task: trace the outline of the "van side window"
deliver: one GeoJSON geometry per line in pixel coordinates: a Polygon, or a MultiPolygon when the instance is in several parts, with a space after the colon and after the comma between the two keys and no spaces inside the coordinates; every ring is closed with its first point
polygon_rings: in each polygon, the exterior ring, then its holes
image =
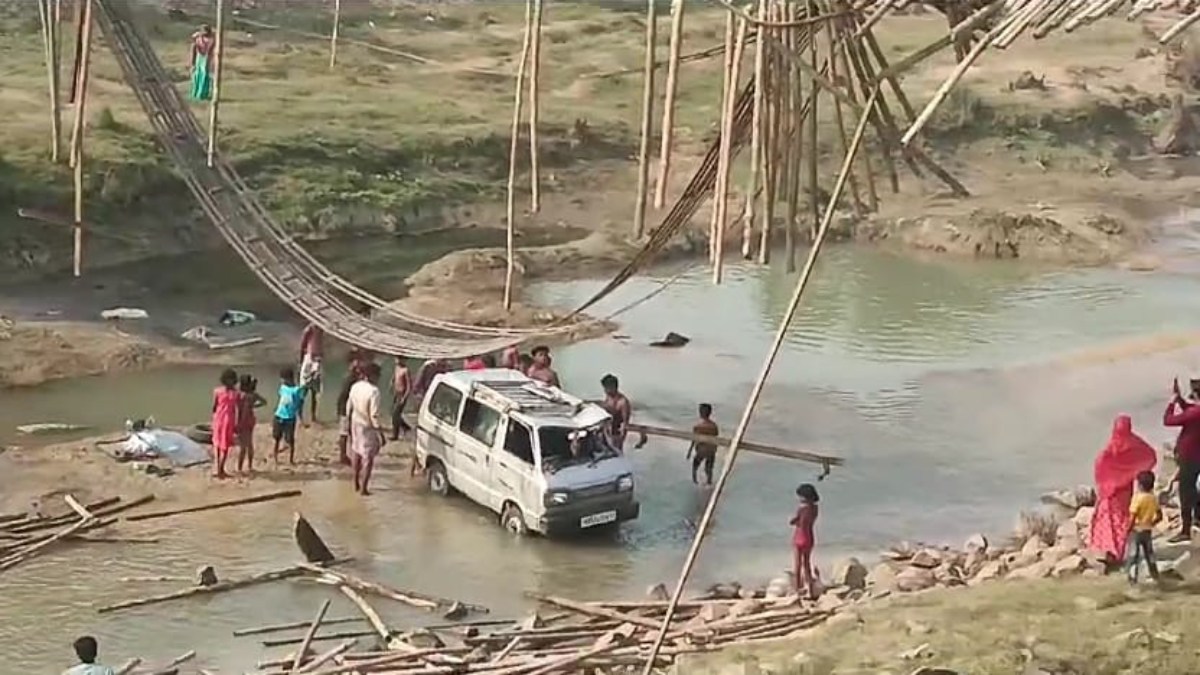
{"type": "Polygon", "coordinates": [[[440,383],[431,396],[429,404],[429,411],[435,418],[445,423],[454,425],[457,421],[459,408],[463,397],[462,392],[444,383],[440,383]]]}
{"type": "Polygon", "coordinates": [[[463,412],[460,429],[471,437],[489,447],[493,445],[501,418],[500,412],[474,399],[469,398],[466,403],[463,412]]]}
{"type": "Polygon", "coordinates": [[[509,420],[505,440],[504,449],[510,454],[530,465],[534,463],[531,432],[525,425],[514,420],[509,420]]]}

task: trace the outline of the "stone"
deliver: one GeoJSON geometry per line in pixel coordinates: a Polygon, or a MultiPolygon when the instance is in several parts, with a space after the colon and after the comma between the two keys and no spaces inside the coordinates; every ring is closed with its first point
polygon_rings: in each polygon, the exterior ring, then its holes
{"type": "Polygon", "coordinates": [[[1087,506],[1081,508],[1076,511],[1073,521],[1077,527],[1077,531],[1082,532],[1086,532],[1090,531],[1091,521],[1095,510],[1094,507],[1087,506]]]}
{"type": "Polygon", "coordinates": [[[897,574],[894,585],[895,590],[903,592],[914,592],[924,590],[932,587],[936,585],[936,578],[932,570],[916,567],[910,567],[897,574]]]}
{"type": "Polygon", "coordinates": [[[442,640],[434,633],[426,629],[416,629],[400,636],[400,639],[404,642],[419,649],[437,649],[445,646],[442,640]]]}
{"type": "Polygon", "coordinates": [[[817,601],[816,606],[818,610],[829,612],[835,612],[846,605],[846,601],[836,595],[829,593],[825,593],[817,601]]]}
{"type": "Polygon", "coordinates": [[[712,585],[707,590],[708,597],[712,599],[737,599],[740,595],[741,586],[738,582],[728,583],[729,584],[721,583],[712,585]]]}
{"type": "Polygon", "coordinates": [[[935,551],[931,549],[922,549],[913,556],[909,561],[910,566],[925,569],[933,569],[937,567],[941,564],[941,556],[935,551]]]}
{"type": "Polygon", "coordinates": [[[970,577],[975,575],[988,560],[983,552],[972,552],[967,554],[963,562],[962,567],[966,577],[970,577]]]}
{"type": "Polygon", "coordinates": [[[443,619],[451,621],[457,621],[466,617],[469,612],[468,608],[459,601],[454,601],[442,614],[443,619]]]}
{"type": "Polygon", "coordinates": [[[1023,580],[1031,580],[1044,578],[1050,575],[1053,568],[1053,564],[1046,561],[1040,561],[1031,565],[1014,569],[1008,573],[1006,579],[1023,580]]]}
{"type": "Polygon", "coordinates": [[[1080,541],[1078,526],[1071,520],[1061,522],[1055,533],[1055,545],[1072,546],[1078,548],[1080,541]]]}
{"type": "Polygon", "coordinates": [[[867,583],[872,586],[878,589],[885,589],[889,590],[894,588],[897,576],[897,572],[893,566],[887,563],[881,563],[871,570],[867,578],[867,583]]]}
{"type": "Polygon", "coordinates": [[[1076,502],[1075,494],[1073,490],[1060,489],[1041,495],[1040,500],[1043,504],[1060,506],[1073,512],[1081,505],[1076,502]]]}
{"type": "Polygon", "coordinates": [[[215,569],[212,565],[206,565],[197,569],[197,585],[206,587],[215,585],[219,582],[215,569]]]}
{"type": "Polygon", "coordinates": [[[646,595],[649,600],[664,602],[670,600],[670,595],[664,583],[659,583],[647,588],[646,595]]]}
{"type": "Polygon", "coordinates": [[[967,584],[973,586],[983,582],[998,579],[1004,576],[1008,570],[1006,563],[1002,560],[993,560],[984,564],[967,584]]]}
{"type": "Polygon", "coordinates": [[[1063,558],[1056,563],[1052,569],[1052,576],[1057,577],[1061,577],[1075,574],[1083,570],[1087,567],[1087,563],[1083,556],[1076,553],[1063,558]]]}
{"type": "Polygon", "coordinates": [[[1047,563],[1053,567],[1057,563],[1062,560],[1076,554],[1076,548],[1057,545],[1046,549],[1042,552],[1041,561],[1047,563]]]}
{"type": "Polygon", "coordinates": [[[963,548],[968,554],[973,553],[983,554],[989,549],[989,541],[983,534],[977,533],[969,537],[964,544],[963,548]]]}
{"type": "Polygon", "coordinates": [[[856,558],[851,557],[841,562],[835,567],[833,581],[838,584],[846,586],[852,589],[859,590],[865,589],[867,583],[868,571],[864,565],[856,558]]]}
{"type": "Polygon", "coordinates": [[[1039,535],[1031,535],[1025,541],[1020,550],[1020,557],[1031,557],[1038,558],[1042,552],[1046,549],[1046,545],[1039,535]]]}
{"type": "Polygon", "coordinates": [[[931,655],[931,649],[929,643],[923,643],[919,645],[903,652],[899,656],[904,660],[914,660],[927,657],[931,655]]]}

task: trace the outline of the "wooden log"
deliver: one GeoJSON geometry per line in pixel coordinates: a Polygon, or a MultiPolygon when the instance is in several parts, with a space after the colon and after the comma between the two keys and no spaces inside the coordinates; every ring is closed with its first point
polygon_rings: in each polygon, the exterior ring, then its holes
{"type": "Polygon", "coordinates": [[[640,239],[645,233],[645,222],[647,207],[649,180],[650,157],[653,128],[657,33],[657,0],[647,0],[646,26],[641,131],[638,171],[633,229],[633,237],[640,239]]]}
{"type": "Polygon", "coordinates": [[[315,673],[317,668],[336,658],[350,649],[358,642],[354,639],[349,639],[335,647],[319,655],[295,673],[302,674],[315,673]]]}
{"type": "MultiPolygon", "coordinates": [[[[765,88],[765,69],[766,65],[764,40],[756,39],[753,76],[755,89],[753,102],[751,128],[751,147],[749,172],[748,176],[746,209],[743,225],[741,255],[744,260],[750,260],[752,256],[756,211],[755,206],[760,188],[760,174],[763,162],[762,142],[763,138],[763,120],[765,88]]],[[[766,8],[768,0],[757,0],[756,18],[760,21],[766,20],[766,8]]]]}
{"type": "Polygon", "coordinates": [[[72,510],[76,512],[82,519],[92,519],[96,517],[85,507],[81,504],[70,494],[64,495],[64,500],[72,510]]]}
{"type": "Polygon", "coordinates": [[[530,164],[531,212],[537,214],[540,210],[540,174],[539,151],[539,91],[542,19],[544,0],[533,0],[533,12],[530,37],[529,102],[530,164]]]}
{"type": "MultiPolygon", "coordinates": [[[[28,518],[24,521],[13,522],[3,526],[3,530],[7,533],[24,535],[43,530],[51,529],[75,522],[79,519],[73,512],[64,515],[39,518],[28,518]]],[[[120,497],[111,497],[83,505],[85,509],[101,516],[106,516],[112,514],[107,508],[122,501],[120,497]]]]}
{"type": "Polygon", "coordinates": [[[660,622],[632,614],[620,612],[602,607],[574,601],[560,597],[537,594],[530,594],[530,596],[538,601],[589,616],[604,618],[623,623],[629,623],[654,629],[659,628],[660,622]]]}
{"type": "Polygon", "coordinates": [[[519,136],[524,89],[524,82],[531,44],[532,13],[534,0],[526,0],[525,29],[523,41],[517,68],[510,141],[506,204],[506,266],[503,304],[506,311],[511,309],[513,296],[512,288],[515,269],[515,188],[518,159],[519,136]]]}
{"type": "Polygon", "coordinates": [[[302,494],[302,490],[283,490],[254,496],[221,501],[203,505],[166,510],[128,516],[124,520],[133,522],[157,519],[179,515],[260,503],[287,498],[297,497],[302,494]]]}
{"type": "Polygon", "coordinates": [[[125,663],[114,671],[114,675],[127,675],[130,673],[142,663],[142,659],[139,657],[134,657],[125,662],[125,663]]]}
{"type": "Polygon", "coordinates": [[[734,15],[730,12],[726,17],[725,43],[726,47],[723,60],[721,101],[718,125],[719,136],[716,172],[713,187],[708,238],[708,255],[713,268],[713,284],[720,284],[722,273],[717,257],[722,254],[719,241],[724,233],[720,232],[727,207],[728,185],[726,180],[730,145],[726,127],[731,127],[731,97],[736,96],[735,91],[736,87],[730,80],[736,30],[734,15]]]}
{"type": "Polygon", "coordinates": [[[316,615],[312,621],[303,638],[297,651],[296,656],[292,664],[292,670],[299,669],[304,660],[310,644],[311,644],[314,636],[319,628],[330,605],[330,600],[326,599],[320,607],[316,615]]]}
{"type": "MultiPolygon", "coordinates": [[[[292,566],[256,574],[240,579],[220,581],[216,584],[205,586],[197,586],[176,591],[107,605],[98,608],[97,613],[106,613],[201,595],[206,595],[228,591],[258,584],[301,576],[309,571],[300,566],[292,566]]],[[[350,559],[343,559],[330,564],[346,563],[350,559]]]]}
{"type": "MultiPolygon", "coordinates": [[[[829,455],[823,455],[806,451],[785,448],[759,443],[744,441],[740,445],[745,451],[782,458],[821,464],[831,466],[841,466],[845,462],[842,458],[829,455]]],[[[630,431],[679,440],[714,444],[720,447],[728,447],[731,442],[730,438],[722,436],[709,436],[697,435],[687,431],[649,425],[629,423],[628,427],[630,431]]]]}
{"type": "Polygon", "coordinates": [[[209,107],[207,147],[207,166],[212,167],[213,165],[217,139],[220,96],[223,77],[223,68],[225,41],[225,11],[224,0],[216,0],[215,41],[213,52],[215,56],[215,63],[213,69],[213,86],[212,97],[209,107]]]}
{"type": "MultiPolygon", "coordinates": [[[[368,637],[377,635],[374,630],[366,630],[364,631],[341,631],[314,635],[310,642],[322,642],[332,640],[342,640],[350,638],[368,637]]],[[[290,637],[285,638],[265,639],[260,641],[262,646],[268,648],[302,644],[304,637],[290,637]]]]}
{"type": "MultiPolygon", "coordinates": [[[[808,152],[807,163],[807,186],[811,217],[809,240],[815,240],[817,227],[821,217],[820,188],[818,182],[819,142],[818,114],[821,89],[814,80],[811,86],[811,102],[807,111],[808,152]]],[[[808,33],[808,41],[810,58],[809,62],[813,73],[818,73],[818,56],[819,26],[804,28],[808,33]]],[[[814,3],[810,1],[807,6],[809,16],[816,13],[814,3]]],[[[828,208],[836,208],[836,204],[830,204],[828,208]]]]}
{"type": "Polygon", "coordinates": [[[672,150],[675,108],[675,102],[678,86],[680,56],[683,40],[684,0],[672,0],[671,9],[672,16],[663,113],[660,135],[660,153],[654,201],[654,207],[659,210],[664,206],[670,171],[670,158],[672,150]]]}
{"type": "MultiPolygon", "coordinates": [[[[306,627],[310,624],[311,620],[252,627],[234,630],[231,634],[235,637],[240,637],[258,635],[297,629],[306,627]]],[[[359,622],[363,621],[362,617],[355,616],[349,617],[327,618],[323,620],[322,624],[326,626],[359,622]]]]}
{"type": "Polygon", "coordinates": [[[619,644],[611,644],[598,646],[581,652],[577,654],[560,658],[529,672],[528,675],[547,675],[562,670],[569,670],[575,665],[592,657],[612,651],[618,648],[619,644]]]}

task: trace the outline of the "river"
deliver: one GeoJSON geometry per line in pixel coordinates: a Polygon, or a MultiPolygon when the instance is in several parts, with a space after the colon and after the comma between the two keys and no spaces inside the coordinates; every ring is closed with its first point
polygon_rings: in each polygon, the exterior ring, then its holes
{"type": "MultiPolygon", "coordinates": [[[[847,464],[822,481],[818,561],[827,570],[841,554],[874,552],[885,541],[908,539],[957,544],[973,531],[1001,532],[1045,490],[1088,480],[1093,452],[1105,441],[1113,415],[1124,410],[1153,442],[1169,437],[1158,423],[1171,378],[1200,372],[1200,280],[1190,273],[1141,274],[1111,270],[1051,271],[1009,263],[925,261],[847,245],[827,252],[753,420],[748,438],[844,456],[847,464]]],[[[374,497],[359,501],[343,482],[307,484],[299,507],[338,550],[354,556],[353,570],[392,584],[489,605],[497,614],[525,611],[524,590],[588,598],[640,595],[649,583],[673,581],[708,493],[691,485],[682,445],[658,440],[634,453],[644,514],[613,537],[567,542],[511,539],[489,515],[459,500],[437,501],[394,476],[385,476],[374,497]]],[[[214,563],[225,577],[276,567],[296,557],[290,534],[291,503],[281,502],[137,529],[163,543],[51,555],[0,577],[0,651],[15,672],[51,672],[70,664],[70,641],[81,632],[96,633],[110,663],[132,655],[165,660],[194,647],[208,666],[237,673],[264,652],[251,638],[231,639],[232,628],[309,618],[328,589],[286,582],[99,617],[92,607],[161,589],[119,581],[128,575],[191,574],[200,563],[214,563]]],[[[622,317],[624,339],[605,337],[558,350],[554,362],[568,388],[582,395],[598,395],[598,380],[606,371],[618,375],[643,421],[690,425],[698,401],[711,402],[724,432],[732,432],[795,279],[777,269],[734,264],[718,288],[698,269],[622,317]],[[692,337],[688,347],[670,350],[646,346],[670,330],[692,337]]],[[[13,442],[15,424],[64,420],[113,430],[128,416],[152,414],[166,424],[187,424],[203,416],[215,369],[189,368],[56,383],[31,390],[0,392],[0,442],[13,442]]],[[[724,579],[764,580],[788,566],[788,527],[797,483],[816,480],[818,467],[744,455],[729,486],[694,579],[697,585],[724,579]]],[[[530,293],[539,301],[570,307],[597,290],[601,280],[538,284],[530,293]]],[[[632,281],[596,310],[601,314],[643,296],[675,273],[668,269],[632,281]]],[[[379,603],[396,623],[436,619],[379,603]]],[[[331,614],[350,615],[353,609],[338,595],[331,614]]]]}

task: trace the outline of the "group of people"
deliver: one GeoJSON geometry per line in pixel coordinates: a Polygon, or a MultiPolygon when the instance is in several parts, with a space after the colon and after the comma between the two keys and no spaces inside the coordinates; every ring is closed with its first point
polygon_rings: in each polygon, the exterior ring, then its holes
{"type": "MultiPolygon", "coordinates": [[[[1141,562],[1145,563],[1153,580],[1159,578],[1153,546],[1153,530],[1163,517],[1156,488],[1158,455],[1151,446],[1133,431],[1132,419],[1127,415],[1118,415],[1110,439],[1096,459],[1094,468],[1097,496],[1097,503],[1090,527],[1089,547],[1105,554],[1107,561],[1114,567],[1125,564],[1131,581],[1136,582],[1141,562]]],[[[1186,397],[1176,379],[1162,418],[1164,426],[1178,428],[1179,432],[1173,451],[1177,469],[1165,492],[1176,490],[1180,508],[1180,530],[1169,539],[1174,543],[1191,541],[1193,527],[1200,523],[1200,501],[1197,497],[1197,480],[1200,475],[1200,379],[1191,379],[1186,397]]]]}

